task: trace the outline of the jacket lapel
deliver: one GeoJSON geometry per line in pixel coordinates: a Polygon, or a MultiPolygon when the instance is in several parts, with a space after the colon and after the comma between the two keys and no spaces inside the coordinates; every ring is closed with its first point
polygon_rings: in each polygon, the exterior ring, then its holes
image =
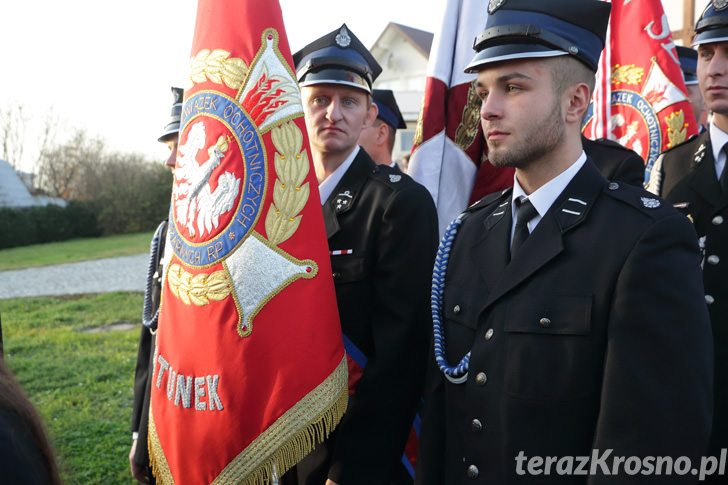
{"type": "Polygon", "coordinates": [[[721,191],[717,176],[715,172],[715,162],[712,152],[712,148],[709,137],[706,132],[691,161],[693,168],[688,184],[691,190],[695,192],[697,196],[705,200],[709,205],[714,206],[718,204],[723,195],[721,191]]]}
{"type": "Polygon", "coordinates": [[[510,230],[512,225],[511,195],[498,201],[495,208],[482,222],[481,236],[472,244],[473,253],[481,256],[475,259],[481,279],[485,284],[485,288],[491,289],[508,263],[509,255],[510,230]]]}
{"type": "Polygon", "coordinates": [[[377,166],[366,153],[364,150],[360,149],[356,157],[323,206],[323,210],[327,239],[331,239],[340,229],[339,217],[352,209],[356,202],[357,198],[371,171],[376,170],[377,166]]]}
{"type": "MultiPolygon", "coordinates": [[[[586,218],[591,207],[607,182],[591,161],[587,161],[555,201],[534,230],[520,248],[517,254],[499,274],[500,275],[484,304],[483,311],[545,265],[564,250],[563,239],[567,232],[581,224],[586,218]]],[[[505,241],[510,241],[510,231],[508,231],[505,241]]]]}

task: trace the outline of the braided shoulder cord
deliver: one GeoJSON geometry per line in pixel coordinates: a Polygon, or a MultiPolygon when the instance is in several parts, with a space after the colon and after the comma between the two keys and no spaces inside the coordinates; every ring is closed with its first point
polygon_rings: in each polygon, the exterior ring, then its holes
{"type": "Polygon", "coordinates": [[[434,343],[434,350],[436,362],[446,378],[452,383],[459,384],[466,381],[469,367],[470,351],[464,356],[457,366],[449,366],[445,357],[445,345],[444,330],[442,326],[442,305],[445,279],[452,243],[462,221],[467,217],[468,213],[463,213],[450,223],[440,242],[433,270],[433,277],[431,295],[431,306],[433,323],[434,343]]]}
{"type": "Polygon", "coordinates": [[[158,307],[153,317],[151,314],[152,308],[152,287],[154,274],[156,270],[158,259],[159,245],[165,224],[160,224],[155,233],[150,244],[150,256],[147,274],[142,319],[142,324],[146,327],[156,331],[159,311],[158,307]]]}

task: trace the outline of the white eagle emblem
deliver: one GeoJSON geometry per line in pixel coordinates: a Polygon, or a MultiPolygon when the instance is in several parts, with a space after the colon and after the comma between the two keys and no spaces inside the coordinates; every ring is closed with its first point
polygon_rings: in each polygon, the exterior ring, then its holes
{"type": "Polygon", "coordinates": [[[229,147],[226,139],[221,135],[216,144],[208,149],[209,160],[199,165],[196,159],[198,152],[206,146],[205,125],[200,121],[191,127],[185,144],[179,146],[178,163],[174,173],[176,181],[174,193],[177,223],[186,227],[192,237],[198,233],[201,237],[218,227],[220,216],[232,209],[239,191],[240,179],[230,172],[222,173],[217,180],[217,187],[213,192],[210,186],[210,178],[215,168],[219,166],[229,147]],[[195,228],[195,217],[197,222],[195,228]]]}

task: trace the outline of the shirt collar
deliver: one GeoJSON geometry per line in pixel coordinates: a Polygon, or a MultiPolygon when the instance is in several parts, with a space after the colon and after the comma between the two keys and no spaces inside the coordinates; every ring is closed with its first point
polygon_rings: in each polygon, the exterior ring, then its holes
{"type": "Polygon", "coordinates": [[[563,191],[576,174],[586,162],[586,155],[583,150],[578,159],[560,174],[552,179],[528,196],[520,185],[514,174],[514,181],[512,203],[512,212],[515,221],[515,200],[525,197],[529,199],[539,215],[529,225],[532,229],[549,209],[556,199],[563,191]]]}
{"type": "Polygon", "coordinates": [[[324,205],[336,187],[343,177],[343,176],[351,165],[358,154],[360,149],[361,148],[357,145],[351,153],[337,169],[327,177],[324,181],[319,184],[319,193],[322,205],[324,205]]]}
{"type": "Polygon", "coordinates": [[[709,125],[709,131],[711,146],[717,173],[719,174],[722,172],[722,168],[725,162],[725,156],[722,152],[722,149],[728,141],[728,134],[715,125],[714,121],[712,119],[709,125]]]}

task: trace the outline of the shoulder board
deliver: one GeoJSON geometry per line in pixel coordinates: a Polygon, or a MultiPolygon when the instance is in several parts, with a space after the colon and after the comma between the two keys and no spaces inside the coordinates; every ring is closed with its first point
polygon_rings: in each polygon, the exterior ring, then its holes
{"type": "Polygon", "coordinates": [[[466,211],[471,212],[482,209],[488,206],[497,201],[499,201],[509,197],[512,191],[512,186],[500,192],[493,193],[486,196],[469,206],[466,211]]]}
{"type": "Polygon", "coordinates": [[[643,189],[623,183],[615,182],[611,182],[606,185],[605,192],[606,194],[631,206],[653,217],[663,213],[672,209],[671,205],[659,197],[643,189]]]}
{"type": "Polygon", "coordinates": [[[689,137],[689,138],[678,144],[663,150],[662,154],[668,153],[674,150],[678,149],[682,149],[687,147],[696,142],[700,135],[699,134],[697,135],[693,135],[689,137]]]}
{"type": "Polygon", "coordinates": [[[607,138],[600,138],[592,141],[598,143],[603,146],[607,146],[607,147],[624,151],[629,153],[633,153],[634,151],[618,142],[607,138]]]}
{"type": "Polygon", "coordinates": [[[383,182],[387,185],[395,187],[401,185],[408,185],[414,181],[410,176],[398,170],[393,169],[390,167],[382,165],[377,165],[371,172],[371,177],[383,182]]]}

